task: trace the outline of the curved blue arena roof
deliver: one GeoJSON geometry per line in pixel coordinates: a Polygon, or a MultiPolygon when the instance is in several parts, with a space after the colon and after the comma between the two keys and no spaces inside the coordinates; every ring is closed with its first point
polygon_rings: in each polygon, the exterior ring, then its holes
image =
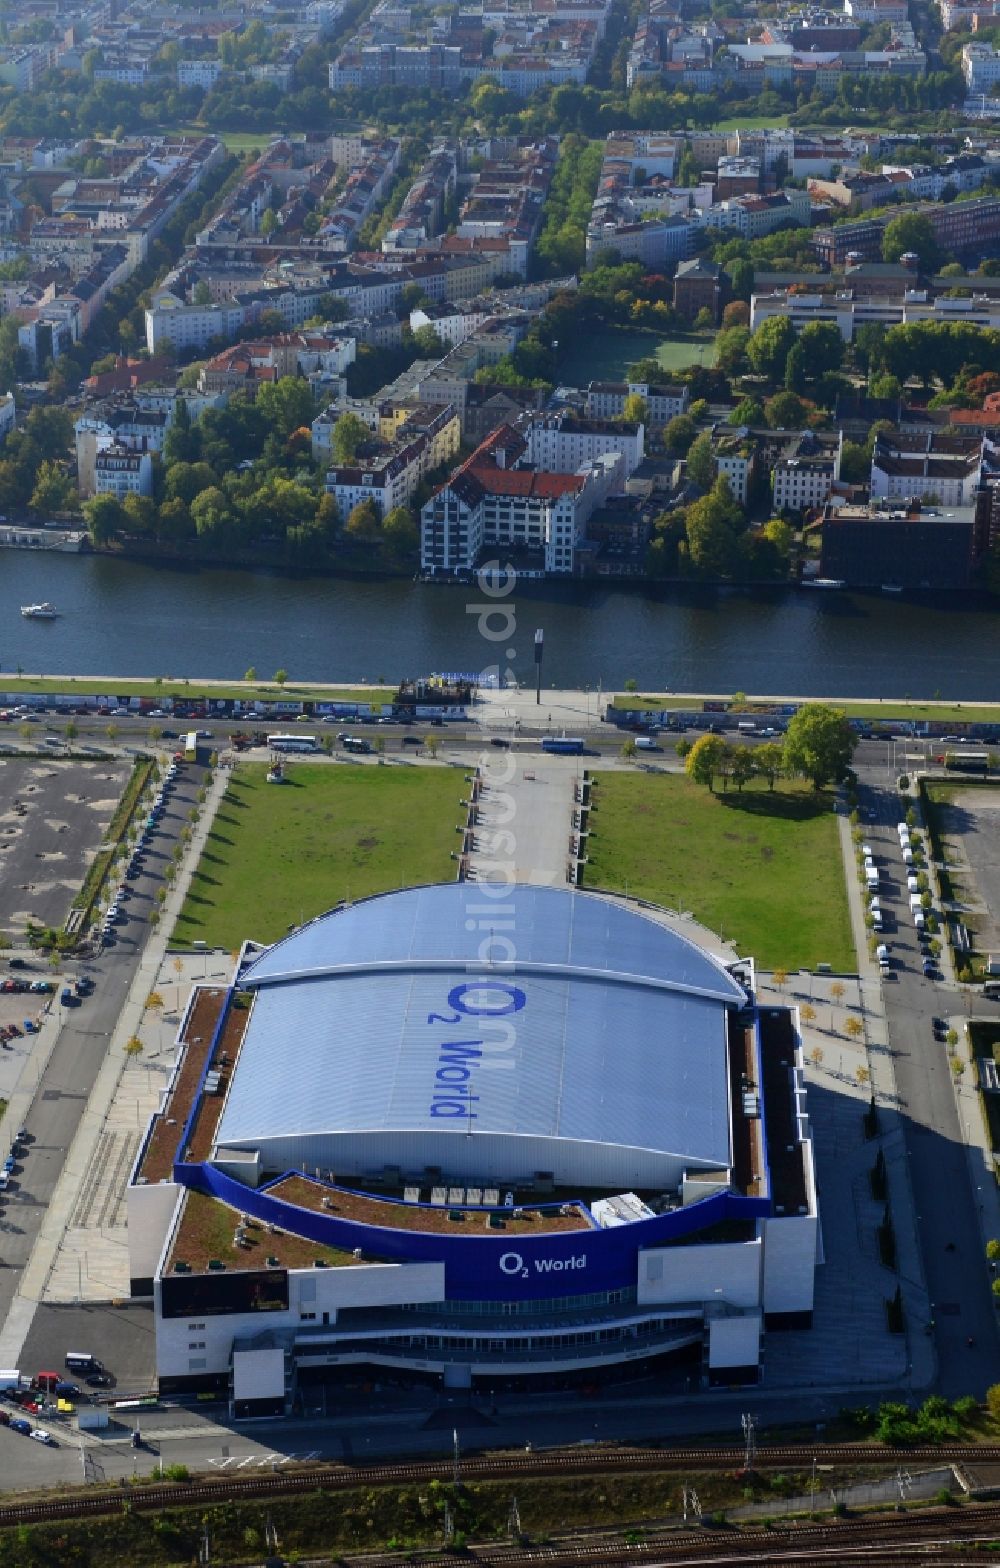
{"type": "Polygon", "coordinates": [[[345,1174],[393,1163],[408,1171],[432,1164],[465,1179],[515,1180],[520,1172],[552,1169],[560,1180],[606,1185],[672,1183],[687,1166],[723,1169],[730,1161],[729,1091],[725,1012],[745,995],[720,964],[676,932],[637,912],[594,895],[549,888],[452,884],[387,895],[323,916],[266,951],[245,969],[240,983],[258,991],[217,1131],[219,1146],[260,1149],[265,1168],[322,1167],[345,1174]],[[491,933],[507,962],[484,966],[479,952],[491,933]]]}
{"type": "Polygon", "coordinates": [[[516,966],[558,966],[706,994],[735,1006],[743,1002],[744,994],[722,965],[688,939],[639,912],[595,894],[523,885],[500,888],[465,883],[430,886],[381,896],[322,916],[271,947],[245,969],[240,983],[256,987],[277,981],[382,965],[412,967],[420,963],[445,962],[456,967],[480,961],[484,940],[510,938],[516,966]]]}

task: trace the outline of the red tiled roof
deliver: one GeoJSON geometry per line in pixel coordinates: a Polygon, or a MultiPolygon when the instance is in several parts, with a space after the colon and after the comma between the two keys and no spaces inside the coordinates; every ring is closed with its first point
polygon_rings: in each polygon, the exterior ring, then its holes
{"type": "Polygon", "coordinates": [[[472,464],[467,470],[488,494],[557,499],[567,492],[580,489],[584,483],[580,475],[517,469],[502,469],[488,462],[472,464]]]}

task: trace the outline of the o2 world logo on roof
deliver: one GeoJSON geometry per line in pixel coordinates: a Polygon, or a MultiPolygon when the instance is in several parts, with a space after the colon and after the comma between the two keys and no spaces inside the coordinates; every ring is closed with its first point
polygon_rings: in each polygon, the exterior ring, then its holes
{"type": "Polygon", "coordinates": [[[526,995],[520,988],[500,981],[484,979],[460,984],[449,990],[447,1001],[452,1014],[430,1013],[427,1018],[428,1025],[459,1025],[472,1018],[489,1022],[479,1024],[479,1037],[472,1039],[447,1039],[440,1042],[429,1114],[434,1119],[462,1119],[471,1123],[479,1114],[472,1108],[481,1097],[473,1091],[473,1064],[482,1070],[513,1069],[515,1062],[512,1053],[516,1038],[516,1026],[507,1020],[525,1007],[526,995]]]}

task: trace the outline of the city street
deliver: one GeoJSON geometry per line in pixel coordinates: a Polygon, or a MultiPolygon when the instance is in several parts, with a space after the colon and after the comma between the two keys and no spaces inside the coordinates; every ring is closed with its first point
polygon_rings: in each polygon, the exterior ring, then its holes
{"type": "MultiPolygon", "coordinates": [[[[921,951],[908,906],[905,872],[896,828],[902,814],[898,792],[886,788],[885,746],[870,743],[859,749],[857,760],[862,811],[874,810],[877,818],[863,827],[882,874],[881,902],[893,918],[884,938],[890,948],[891,976],[882,986],[907,1151],[909,1174],[926,1281],[933,1306],[934,1339],[938,1357],[941,1391],[951,1398],[970,1391],[980,1395],[1000,1374],[1000,1341],[990,1289],[991,1277],[984,1253],[982,1183],[989,1173],[974,1171],[975,1150],[970,1151],[962,1134],[946,1045],[934,1038],[932,1019],[939,1015],[961,1027],[962,997],[944,970],[940,981],[926,979],[921,969],[921,951]]],[[[976,1009],[993,1018],[1000,1014],[995,1004],[978,1002],[976,1009]]]]}

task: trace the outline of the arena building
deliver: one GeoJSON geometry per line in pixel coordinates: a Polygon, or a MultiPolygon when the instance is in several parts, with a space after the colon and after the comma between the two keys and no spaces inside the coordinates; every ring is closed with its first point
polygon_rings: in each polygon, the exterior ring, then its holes
{"type": "Polygon", "coordinates": [[[477,886],[455,883],[382,896],[326,914],[266,950],[247,943],[228,988],[196,987],[179,1030],[177,1062],[160,1111],[148,1128],[128,1192],[132,1292],[154,1296],[160,1390],[227,1390],[235,1414],[277,1413],[290,1406],[298,1382],[366,1367],[457,1387],[611,1372],[682,1352],[698,1360],[706,1381],[757,1380],[763,1328],[809,1323],[820,1240],[801,1048],[794,1012],[755,1006],[752,963],[727,969],[653,912],[590,893],[515,885],[488,899],[477,886]],[[485,926],[493,962],[482,961],[485,926]]]}

